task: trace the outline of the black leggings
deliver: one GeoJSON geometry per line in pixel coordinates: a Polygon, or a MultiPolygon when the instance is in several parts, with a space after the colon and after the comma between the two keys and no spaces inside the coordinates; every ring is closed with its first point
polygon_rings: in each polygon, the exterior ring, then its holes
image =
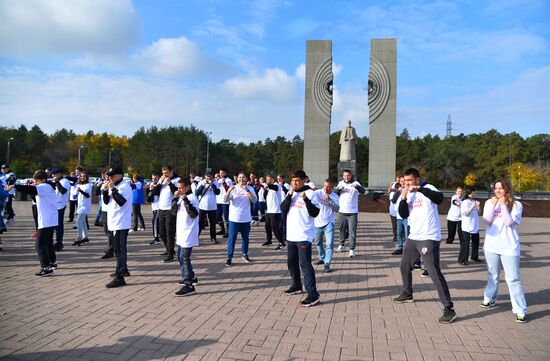
{"type": "Polygon", "coordinates": [[[134,231],[137,231],[138,227],[138,218],[141,225],[141,228],[145,229],[145,224],[144,219],[141,212],[141,204],[133,204],[132,207],[132,227],[134,231]]]}

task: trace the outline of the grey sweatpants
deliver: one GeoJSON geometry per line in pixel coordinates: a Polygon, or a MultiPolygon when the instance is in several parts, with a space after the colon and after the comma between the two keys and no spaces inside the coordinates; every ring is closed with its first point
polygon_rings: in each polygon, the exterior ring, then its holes
{"type": "Polygon", "coordinates": [[[421,255],[429,275],[437,290],[440,300],[445,307],[453,307],[447,283],[440,269],[440,241],[429,240],[419,241],[421,240],[406,239],[400,266],[404,291],[413,295],[412,280],[412,272],[414,263],[421,255]]]}
{"type": "Polygon", "coordinates": [[[338,213],[339,231],[339,237],[340,245],[344,246],[346,238],[350,241],[349,245],[349,249],[354,251],[356,244],[357,223],[357,219],[358,213],[347,214],[349,213],[338,213]]]}

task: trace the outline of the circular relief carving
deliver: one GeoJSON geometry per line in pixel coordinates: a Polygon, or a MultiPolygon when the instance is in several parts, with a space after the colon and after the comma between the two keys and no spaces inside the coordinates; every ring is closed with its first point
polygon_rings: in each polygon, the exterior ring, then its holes
{"type": "Polygon", "coordinates": [[[380,115],[384,111],[389,99],[391,86],[388,74],[383,64],[375,57],[370,57],[371,65],[368,80],[368,94],[369,116],[369,124],[372,124],[380,115]]]}
{"type": "Polygon", "coordinates": [[[318,67],[314,75],[313,80],[312,93],[314,101],[321,113],[330,118],[331,116],[331,111],[333,91],[332,58],[329,58],[318,67]]]}

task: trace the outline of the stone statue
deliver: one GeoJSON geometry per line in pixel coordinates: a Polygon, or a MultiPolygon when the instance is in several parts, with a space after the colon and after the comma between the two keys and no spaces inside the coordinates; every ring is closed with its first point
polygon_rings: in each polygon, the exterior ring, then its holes
{"type": "Polygon", "coordinates": [[[340,156],[340,162],[352,161],[356,161],[356,155],[355,146],[357,138],[355,128],[351,126],[351,121],[348,121],[348,126],[342,129],[341,135],[339,143],[341,145],[340,156]]]}

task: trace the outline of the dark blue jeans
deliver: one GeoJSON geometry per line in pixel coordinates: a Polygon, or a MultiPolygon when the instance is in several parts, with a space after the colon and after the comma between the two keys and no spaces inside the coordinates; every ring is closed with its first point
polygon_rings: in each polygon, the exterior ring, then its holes
{"type": "Polygon", "coordinates": [[[58,225],[56,228],[56,243],[61,244],[63,243],[64,231],[64,215],[66,207],[61,208],[63,209],[58,209],[58,225]]]}
{"type": "Polygon", "coordinates": [[[127,240],[129,229],[124,230],[109,231],[109,237],[112,241],[116,258],[116,272],[117,276],[121,277],[128,272],[127,263],[127,240]]]}
{"type": "Polygon", "coordinates": [[[182,279],[186,286],[192,286],[192,281],[195,276],[191,262],[192,247],[185,247],[178,246],[178,259],[181,267],[181,271],[182,279]]]}
{"type": "Polygon", "coordinates": [[[217,208],[216,219],[217,223],[221,225],[225,220],[226,224],[228,222],[229,210],[229,204],[217,204],[217,208]]]}
{"type": "Polygon", "coordinates": [[[233,258],[237,235],[240,231],[242,240],[241,247],[241,254],[248,254],[249,244],[250,222],[244,222],[242,223],[229,221],[228,239],[227,248],[227,258],[229,259],[233,258]]]}
{"type": "Polygon", "coordinates": [[[297,287],[301,289],[302,285],[300,274],[300,268],[303,273],[305,287],[309,296],[314,297],[319,297],[319,294],[316,288],[316,283],[315,272],[311,262],[312,260],[312,252],[311,243],[306,241],[296,242],[287,241],[287,265],[293,282],[293,286],[297,287]]]}

